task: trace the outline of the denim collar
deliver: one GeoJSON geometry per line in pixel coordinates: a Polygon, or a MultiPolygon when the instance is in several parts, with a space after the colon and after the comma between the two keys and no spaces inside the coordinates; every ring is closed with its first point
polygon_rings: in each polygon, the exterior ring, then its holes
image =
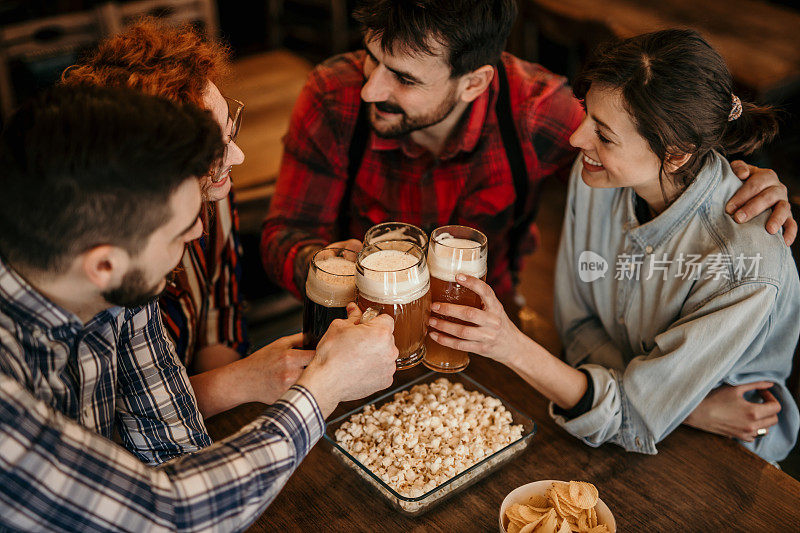
{"type": "Polygon", "coordinates": [[[722,179],[722,157],[714,151],[709,160],[692,182],[686,189],[668,208],[648,222],[640,225],[635,213],[635,191],[631,188],[626,188],[624,192],[626,222],[625,229],[629,237],[644,250],[650,249],[647,253],[658,247],[669,238],[696,213],[709,198],[722,179]]]}

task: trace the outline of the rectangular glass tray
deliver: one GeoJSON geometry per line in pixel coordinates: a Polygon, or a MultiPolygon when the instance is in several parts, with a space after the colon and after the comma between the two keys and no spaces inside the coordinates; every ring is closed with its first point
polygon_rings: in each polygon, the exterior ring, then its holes
{"type": "Polygon", "coordinates": [[[483,386],[464,373],[446,374],[430,372],[379,397],[331,421],[327,425],[324,437],[332,446],[332,453],[373,487],[398,511],[409,516],[420,515],[446,499],[462,491],[479,480],[487,476],[524,451],[530,443],[536,431],[535,422],[501,397],[483,386]],[[407,497],[399,494],[376,475],[367,467],[346,451],[336,442],[335,433],[352,415],[361,411],[368,405],[374,404],[377,409],[386,403],[393,401],[395,394],[421,384],[429,384],[442,377],[446,378],[452,383],[461,383],[467,391],[478,391],[487,396],[497,398],[512,415],[512,424],[523,426],[523,432],[520,438],[419,497],[407,497]]]}

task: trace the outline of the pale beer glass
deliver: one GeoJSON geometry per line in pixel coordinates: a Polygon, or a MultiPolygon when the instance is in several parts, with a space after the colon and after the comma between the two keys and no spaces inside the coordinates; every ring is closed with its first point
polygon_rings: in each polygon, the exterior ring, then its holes
{"type": "Polygon", "coordinates": [[[391,240],[406,241],[411,242],[417,245],[427,254],[428,236],[422,229],[414,225],[406,223],[392,221],[379,224],[373,226],[366,232],[363,244],[365,246],[391,240]]]}
{"type": "MultiPolygon", "coordinates": [[[[467,274],[486,281],[488,249],[486,236],[480,231],[463,226],[450,225],[438,228],[432,232],[428,252],[428,263],[431,281],[431,298],[433,302],[449,303],[478,308],[483,307],[480,297],[471,290],[457,283],[456,278],[457,274],[467,274]]],[[[458,372],[466,368],[470,360],[467,352],[443,346],[432,339],[429,333],[426,338],[426,354],[423,362],[426,367],[439,372],[458,372]]],[[[459,324],[469,324],[460,320],[435,314],[435,318],[459,324]]]]}
{"type": "Polygon", "coordinates": [[[363,248],[358,257],[356,269],[357,303],[366,316],[380,311],[394,317],[394,337],[399,353],[396,363],[398,369],[410,368],[421,361],[425,352],[425,338],[430,311],[430,281],[425,254],[421,248],[415,244],[405,241],[383,241],[363,248]]]}

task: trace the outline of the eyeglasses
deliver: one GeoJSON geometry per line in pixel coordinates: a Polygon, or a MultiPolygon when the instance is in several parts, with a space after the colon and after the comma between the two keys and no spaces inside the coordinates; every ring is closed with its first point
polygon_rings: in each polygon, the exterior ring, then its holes
{"type": "Polygon", "coordinates": [[[226,129],[230,124],[230,133],[226,142],[223,154],[211,176],[211,183],[218,183],[223,179],[225,168],[225,164],[230,143],[235,141],[241,125],[242,112],[245,106],[243,102],[235,99],[223,96],[228,106],[228,120],[226,125],[226,129]]]}

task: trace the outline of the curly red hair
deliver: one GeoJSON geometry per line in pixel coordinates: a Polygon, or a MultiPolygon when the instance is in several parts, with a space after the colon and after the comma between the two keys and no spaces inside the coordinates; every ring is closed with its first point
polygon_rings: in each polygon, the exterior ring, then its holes
{"type": "Polygon", "coordinates": [[[191,26],[177,28],[164,25],[151,17],[139,21],[122,33],[102,41],[96,50],[77,64],[66,69],[62,75],[62,83],[72,85],[85,84],[109,87],[128,87],[150,94],[165,97],[175,101],[190,102],[204,108],[203,97],[208,81],[215,83],[227,73],[230,53],[227,47],[219,43],[204,40],[199,32],[191,26]]]}

